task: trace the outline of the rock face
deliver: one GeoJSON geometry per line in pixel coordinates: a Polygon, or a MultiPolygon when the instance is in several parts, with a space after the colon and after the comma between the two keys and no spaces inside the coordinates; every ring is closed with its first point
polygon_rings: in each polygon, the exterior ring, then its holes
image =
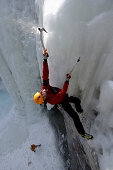
{"type": "Polygon", "coordinates": [[[94,155],[92,150],[89,146],[86,141],[86,139],[80,140],[80,138],[75,128],[74,124],[72,120],[65,111],[61,108],[60,109],[60,110],[55,107],[48,111],[48,113],[49,119],[52,125],[55,129],[58,146],[64,158],[65,163],[66,165],[66,169],[71,170],[99,170],[98,161],[94,155]]]}

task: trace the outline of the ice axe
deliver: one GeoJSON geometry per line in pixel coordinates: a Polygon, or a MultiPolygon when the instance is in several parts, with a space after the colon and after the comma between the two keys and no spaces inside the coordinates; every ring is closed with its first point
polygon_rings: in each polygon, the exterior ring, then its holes
{"type": "Polygon", "coordinates": [[[41,29],[39,26],[38,30],[40,31],[40,38],[43,49],[44,53],[42,54],[45,56],[47,49],[48,48],[45,48],[43,40],[42,33],[43,31],[47,33],[49,33],[42,27],[41,29]]]}
{"type": "Polygon", "coordinates": [[[75,68],[75,67],[80,60],[80,56],[77,60],[77,61],[71,70],[67,75],[67,78],[70,78],[71,74],[75,68]]]}

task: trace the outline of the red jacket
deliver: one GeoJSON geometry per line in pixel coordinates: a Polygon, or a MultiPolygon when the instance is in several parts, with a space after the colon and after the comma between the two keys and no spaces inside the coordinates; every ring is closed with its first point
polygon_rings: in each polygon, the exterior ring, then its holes
{"type": "Polygon", "coordinates": [[[65,81],[63,88],[61,89],[58,88],[58,93],[56,94],[54,94],[52,89],[50,85],[49,84],[49,72],[48,65],[47,61],[44,61],[43,64],[43,71],[42,80],[43,78],[42,86],[42,90],[44,89],[48,90],[47,93],[46,102],[52,104],[52,105],[57,104],[59,104],[63,102],[65,98],[66,93],[68,88],[69,82],[65,81]]]}

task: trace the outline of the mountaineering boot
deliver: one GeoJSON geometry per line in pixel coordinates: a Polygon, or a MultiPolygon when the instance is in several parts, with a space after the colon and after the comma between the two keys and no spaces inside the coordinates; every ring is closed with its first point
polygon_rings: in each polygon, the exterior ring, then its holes
{"type": "Polygon", "coordinates": [[[83,134],[81,134],[82,137],[88,139],[89,140],[93,140],[93,136],[87,133],[83,134]]]}
{"type": "Polygon", "coordinates": [[[71,96],[69,98],[69,102],[74,103],[77,113],[79,114],[83,113],[83,110],[81,106],[81,100],[80,102],[79,98],[71,96]]]}

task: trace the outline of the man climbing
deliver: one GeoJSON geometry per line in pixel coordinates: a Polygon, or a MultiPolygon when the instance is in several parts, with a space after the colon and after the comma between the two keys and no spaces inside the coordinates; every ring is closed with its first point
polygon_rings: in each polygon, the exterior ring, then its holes
{"type": "Polygon", "coordinates": [[[53,87],[49,85],[49,72],[47,60],[49,56],[47,52],[46,52],[44,57],[43,64],[43,71],[42,80],[43,78],[42,86],[42,90],[34,95],[34,101],[38,104],[44,104],[48,103],[52,105],[54,105],[61,104],[65,111],[70,115],[73,120],[77,130],[80,135],[85,138],[89,139],[93,139],[93,136],[85,132],[85,131],[79,117],[77,113],[82,113],[83,111],[80,104],[81,103],[79,99],[75,97],[71,96],[70,97],[66,94],[68,87],[69,83],[69,79],[72,77],[68,74],[66,76],[66,80],[62,89],[56,88],[58,87],[53,87]],[[77,112],[76,113],[74,110],[69,103],[74,103],[77,112]]]}

